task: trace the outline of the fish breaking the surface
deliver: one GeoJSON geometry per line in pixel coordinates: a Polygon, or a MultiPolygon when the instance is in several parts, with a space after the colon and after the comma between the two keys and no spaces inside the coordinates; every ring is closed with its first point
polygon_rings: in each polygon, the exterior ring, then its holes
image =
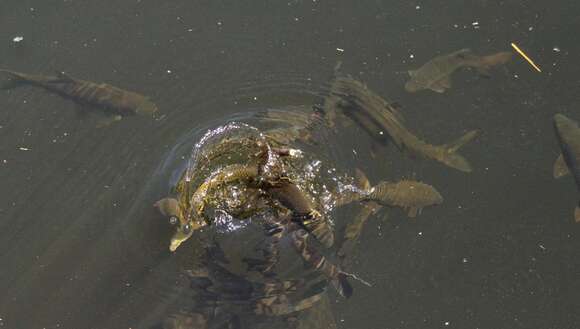
{"type": "MultiPolygon", "coordinates": [[[[562,153],[563,158],[574,178],[578,189],[580,190],[580,128],[576,122],[561,114],[556,114],[554,117],[554,125],[555,131],[562,153]]],[[[574,216],[576,222],[580,222],[580,201],[575,208],[574,216]]]]}
{"type": "Polygon", "coordinates": [[[58,76],[50,76],[34,75],[6,70],[0,70],[0,73],[4,73],[10,76],[10,80],[1,87],[3,89],[8,89],[27,84],[38,86],[52,92],[73,100],[78,103],[100,107],[106,112],[113,114],[110,122],[119,120],[124,116],[139,114],[142,115],[151,115],[158,111],[157,106],[146,96],[130,91],[121,89],[117,87],[104,83],[97,83],[73,78],[61,72],[58,76]]]}
{"type": "Polygon", "coordinates": [[[390,138],[401,151],[408,151],[412,154],[421,156],[438,161],[448,166],[464,172],[472,172],[471,166],[465,158],[456,152],[459,148],[476,138],[480,132],[476,129],[468,132],[452,143],[440,145],[432,145],[418,138],[404,126],[402,116],[394,106],[373,92],[363,83],[350,77],[338,77],[333,82],[330,95],[326,99],[333,106],[327,106],[325,101],[325,113],[332,113],[339,111],[354,121],[376,141],[384,145],[390,138]]]}
{"type": "Polygon", "coordinates": [[[489,76],[489,69],[495,66],[507,63],[512,57],[512,52],[500,52],[486,56],[479,56],[475,55],[468,49],[462,49],[450,54],[438,56],[429,61],[417,69],[408,71],[410,79],[405,85],[405,89],[409,92],[415,92],[426,89],[441,93],[452,87],[451,79],[451,75],[457,70],[464,67],[471,67],[476,68],[482,75],[489,76]]]}

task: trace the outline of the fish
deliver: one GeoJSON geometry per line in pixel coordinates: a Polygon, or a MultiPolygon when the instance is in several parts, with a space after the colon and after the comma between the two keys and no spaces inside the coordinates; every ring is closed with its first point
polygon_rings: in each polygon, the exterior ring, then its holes
{"type": "Polygon", "coordinates": [[[356,123],[372,138],[377,142],[384,145],[391,141],[402,151],[434,160],[444,164],[449,167],[465,172],[471,172],[472,168],[468,161],[457,152],[461,147],[473,140],[479,135],[479,130],[471,130],[453,142],[441,145],[432,145],[420,139],[405,127],[403,117],[397,108],[369,89],[364,83],[347,76],[336,78],[332,84],[330,95],[327,97],[336,108],[356,123]]]}
{"type": "MultiPolygon", "coordinates": [[[[347,257],[349,253],[351,253],[355,245],[359,238],[365,224],[370,216],[372,216],[382,209],[382,206],[378,203],[374,201],[369,201],[361,203],[361,209],[353,219],[352,221],[347,224],[344,230],[344,235],[343,240],[337,254],[341,261],[341,265],[346,265],[348,261],[347,257]]],[[[370,193],[371,189],[371,185],[365,173],[357,167],[355,170],[355,182],[358,189],[360,190],[360,194],[357,200],[360,200],[362,195],[370,193]]]]}
{"type": "Polygon", "coordinates": [[[85,104],[101,108],[107,113],[112,114],[112,121],[118,121],[123,117],[137,114],[142,115],[152,115],[158,111],[158,106],[147,97],[138,93],[126,90],[104,83],[98,83],[76,79],[62,72],[55,76],[47,76],[27,74],[8,70],[1,69],[0,72],[8,75],[11,79],[0,88],[2,89],[11,89],[26,84],[37,86],[72,100],[80,104],[85,104]]]}
{"type": "Polygon", "coordinates": [[[464,67],[472,67],[485,76],[489,76],[489,72],[490,68],[507,63],[512,58],[513,52],[499,52],[491,55],[483,56],[473,55],[470,49],[462,49],[449,54],[438,56],[429,61],[417,69],[408,71],[410,78],[405,85],[406,92],[415,92],[426,89],[434,91],[438,93],[443,93],[452,86],[451,79],[451,75],[457,70],[464,67]]]}
{"type": "Polygon", "coordinates": [[[443,198],[439,192],[431,185],[419,181],[404,179],[394,183],[386,181],[382,181],[375,185],[367,195],[362,200],[377,202],[381,205],[393,207],[399,207],[407,210],[408,217],[413,218],[420,214],[423,208],[429,206],[439,205],[443,202],[443,198]]]}
{"type": "Polygon", "coordinates": [[[570,172],[565,162],[564,158],[562,154],[560,154],[555,161],[553,167],[553,177],[556,178],[560,178],[568,175],[570,172]]]}
{"type": "MultiPolygon", "coordinates": [[[[556,114],[553,119],[555,133],[562,152],[563,159],[575,179],[576,185],[580,192],[580,128],[576,122],[561,114],[556,114]]],[[[580,223],[580,200],[574,211],[575,222],[580,223]]]]}

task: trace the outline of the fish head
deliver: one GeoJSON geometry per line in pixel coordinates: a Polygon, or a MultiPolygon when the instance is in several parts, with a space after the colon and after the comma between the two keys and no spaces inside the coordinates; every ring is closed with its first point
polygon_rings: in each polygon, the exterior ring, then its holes
{"type": "Polygon", "coordinates": [[[148,99],[144,99],[143,101],[139,103],[135,110],[137,114],[142,115],[152,115],[159,111],[157,105],[150,100],[148,99]]]}
{"type": "Polygon", "coordinates": [[[421,87],[413,78],[405,83],[405,90],[409,92],[416,92],[420,90],[421,88],[421,87]]]}
{"type": "Polygon", "coordinates": [[[180,245],[191,237],[194,231],[202,226],[196,221],[187,220],[188,217],[186,212],[184,212],[177,199],[171,198],[163,198],[155,203],[154,206],[159,210],[162,215],[167,216],[171,225],[175,227],[175,232],[171,238],[169,248],[171,252],[175,252],[180,245]]]}

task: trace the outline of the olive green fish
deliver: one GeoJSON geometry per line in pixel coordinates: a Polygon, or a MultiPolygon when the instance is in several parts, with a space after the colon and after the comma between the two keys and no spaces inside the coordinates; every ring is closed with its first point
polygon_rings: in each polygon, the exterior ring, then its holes
{"type": "Polygon", "coordinates": [[[377,142],[384,144],[392,140],[401,151],[407,151],[412,154],[435,160],[455,169],[465,172],[471,172],[472,168],[466,159],[457,153],[458,149],[478,136],[479,131],[473,130],[468,132],[452,143],[440,145],[432,145],[418,138],[404,126],[404,119],[395,106],[388,102],[372,91],[363,83],[350,77],[338,77],[333,82],[330,95],[327,97],[330,103],[335,105],[334,109],[326,108],[326,112],[335,111],[340,111],[355,122],[377,142]]]}
{"type": "Polygon", "coordinates": [[[26,74],[7,70],[0,70],[0,73],[4,73],[10,75],[10,80],[2,86],[2,90],[16,87],[23,84],[28,84],[41,87],[49,91],[70,99],[78,103],[100,107],[106,112],[114,115],[114,121],[122,119],[121,117],[138,114],[143,115],[151,115],[158,111],[157,106],[146,96],[130,91],[124,90],[114,86],[104,83],[98,83],[82,80],[75,79],[61,72],[58,76],[47,76],[26,74]]]}
{"type": "Polygon", "coordinates": [[[457,70],[464,67],[471,67],[475,68],[483,75],[488,76],[491,67],[507,63],[512,57],[512,52],[500,52],[486,56],[479,56],[472,54],[469,49],[462,49],[450,54],[438,56],[429,61],[419,68],[415,70],[408,71],[410,79],[405,85],[405,89],[409,92],[415,92],[426,89],[434,91],[438,93],[442,93],[452,85],[450,77],[457,70]]]}
{"type": "MultiPolygon", "coordinates": [[[[578,189],[580,190],[580,128],[576,122],[561,114],[556,114],[554,117],[554,125],[556,136],[560,146],[564,160],[575,180],[578,189]]],[[[576,207],[574,213],[575,221],[580,223],[580,201],[576,207]]]]}

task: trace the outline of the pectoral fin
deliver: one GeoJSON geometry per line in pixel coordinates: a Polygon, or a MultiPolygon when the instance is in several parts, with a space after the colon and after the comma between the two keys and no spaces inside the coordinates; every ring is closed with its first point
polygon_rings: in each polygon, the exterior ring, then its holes
{"type": "Polygon", "coordinates": [[[445,92],[445,90],[451,88],[451,81],[449,77],[450,76],[448,76],[444,78],[435,82],[429,86],[430,89],[436,92],[441,93],[445,92]]]}
{"type": "Polygon", "coordinates": [[[416,207],[410,207],[407,213],[408,217],[413,218],[417,217],[417,216],[420,212],[420,208],[416,207]]]}
{"type": "Polygon", "coordinates": [[[560,154],[556,160],[553,166],[553,177],[556,178],[560,178],[569,174],[570,172],[565,162],[562,154],[560,154]]]}

